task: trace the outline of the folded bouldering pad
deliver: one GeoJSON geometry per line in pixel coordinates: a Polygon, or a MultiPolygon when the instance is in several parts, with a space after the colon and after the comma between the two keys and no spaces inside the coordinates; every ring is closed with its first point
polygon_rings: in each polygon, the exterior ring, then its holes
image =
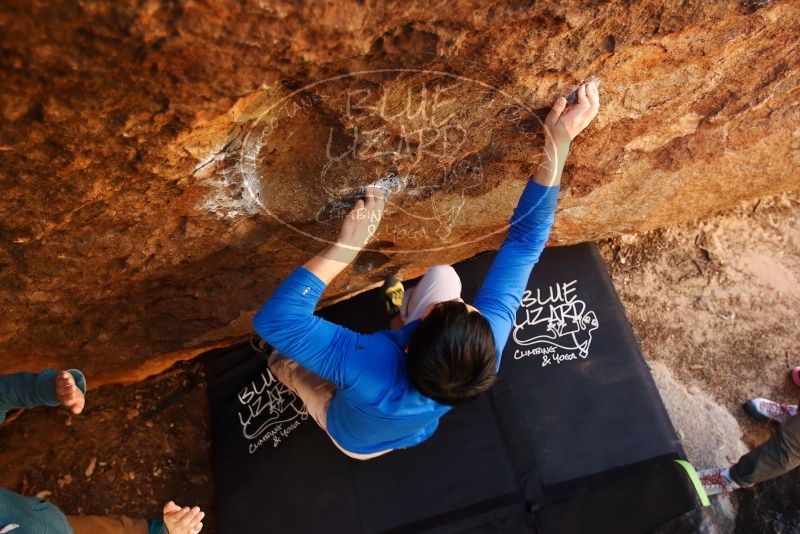
{"type": "MultiPolygon", "coordinates": [[[[408,533],[502,532],[581,533],[644,533],[697,508],[700,502],[685,455],[655,387],[620,302],[594,244],[569,247],[546,249],[532,274],[504,354],[497,385],[488,394],[443,416],[438,431],[425,443],[364,462],[346,458],[307,415],[301,402],[268,372],[263,358],[246,344],[213,351],[204,356],[211,409],[218,526],[221,533],[277,532],[408,533]]],[[[369,332],[384,328],[382,301],[373,289],[318,312],[323,317],[358,331],[369,332]]],[[[494,256],[487,252],[453,266],[462,278],[464,300],[473,300],[494,256]]]]}

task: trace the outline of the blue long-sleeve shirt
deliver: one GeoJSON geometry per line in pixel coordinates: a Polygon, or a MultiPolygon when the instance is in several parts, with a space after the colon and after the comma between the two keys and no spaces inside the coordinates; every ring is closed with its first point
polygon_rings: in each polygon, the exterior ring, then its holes
{"type": "MultiPolygon", "coordinates": [[[[358,333],[314,315],[315,308],[326,286],[320,279],[301,266],[293,272],[276,290],[254,318],[253,325],[258,334],[283,354],[320,376],[336,384],[338,388],[327,409],[327,431],[340,446],[351,452],[363,454],[416,445],[429,437],[437,429],[439,418],[452,408],[426,397],[416,390],[407,375],[405,349],[418,321],[411,322],[400,330],[385,330],[370,334],[358,333]]],[[[509,231],[473,304],[486,318],[493,332],[498,353],[498,365],[531,271],[548,239],[557,201],[558,187],[540,186],[530,178],[511,219],[509,231]]]]}

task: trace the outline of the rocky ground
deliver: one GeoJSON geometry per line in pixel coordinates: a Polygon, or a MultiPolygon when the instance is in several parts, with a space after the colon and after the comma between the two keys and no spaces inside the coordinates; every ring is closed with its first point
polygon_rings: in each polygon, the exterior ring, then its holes
{"type": "MultiPolygon", "coordinates": [[[[62,409],[39,408],[26,411],[0,428],[0,485],[27,495],[38,495],[54,502],[67,514],[105,515],[110,514],[152,518],[160,517],[160,510],[166,501],[173,500],[182,505],[198,505],[210,511],[212,507],[213,487],[210,452],[210,423],[204,378],[200,368],[195,362],[186,362],[137,384],[124,387],[110,385],[89,392],[85,412],[75,418],[62,409]]],[[[204,521],[208,532],[215,532],[214,515],[209,513],[204,521]]]]}
{"type": "MultiPolygon", "coordinates": [[[[800,362],[797,348],[800,332],[800,194],[788,194],[748,203],[708,219],[663,230],[601,242],[600,247],[686,449],[698,468],[732,461],[744,450],[768,438],[773,429],[767,424],[752,422],[740,405],[753,395],[795,401],[800,393],[787,379],[787,370],[800,362]]],[[[208,409],[202,371],[191,361],[132,386],[106,386],[90,392],[86,412],[77,418],[55,409],[28,410],[0,428],[0,485],[30,495],[42,493],[68,513],[157,516],[162,503],[168,499],[209,509],[207,532],[214,532],[213,485],[210,455],[208,409]]],[[[739,509],[738,533],[799,532],[800,476],[795,474],[737,495],[731,505],[739,509]]]]}

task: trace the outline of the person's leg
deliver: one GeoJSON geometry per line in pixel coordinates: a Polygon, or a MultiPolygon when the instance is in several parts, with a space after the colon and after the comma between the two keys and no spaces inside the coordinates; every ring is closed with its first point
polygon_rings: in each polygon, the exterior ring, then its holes
{"type": "Polygon", "coordinates": [[[68,531],[69,525],[66,516],[51,502],[34,497],[24,496],[4,488],[0,488],[0,525],[10,528],[15,523],[18,527],[10,531],[14,533],[59,533],[68,531]]]}
{"type": "Polygon", "coordinates": [[[147,520],[141,519],[134,519],[123,516],[67,516],[68,521],[72,527],[75,534],[148,534],[149,530],[149,525],[147,520]]]}
{"type": "MultiPolygon", "coordinates": [[[[268,367],[275,377],[302,400],[310,417],[327,433],[326,421],[328,405],[336,390],[336,385],[308,370],[296,362],[282,355],[274,350],[268,359],[268,367]]],[[[391,450],[368,454],[353,453],[344,449],[328,434],[334,445],[345,454],[352,458],[362,460],[370,459],[386,453],[391,450]]]]}
{"type": "Polygon", "coordinates": [[[268,366],[273,375],[301,399],[312,419],[322,428],[326,429],[326,415],[328,404],[336,389],[335,385],[313,373],[294,361],[282,355],[276,350],[267,358],[268,366]]]}
{"type": "Polygon", "coordinates": [[[750,452],[742,456],[736,464],[729,469],[730,477],[741,486],[752,485],[784,474],[800,465],[800,414],[788,419],[769,440],[750,452]]]}
{"type": "Polygon", "coordinates": [[[451,265],[436,265],[429,268],[414,288],[405,291],[403,303],[400,313],[402,320],[406,324],[420,318],[431,303],[453,300],[461,296],[462,285],[457,273],[451,265]]]}
{"type": "MultiPolygon", "coordinates": [[[[41,405],[52,406],[59,406],[61,402],[58,394],[56,382],[59,371],[49,369],[38,373],[23,372],[6,375],[0,375],[0,422],[4,421],[6,415],[9,410],[20,408],[30,408],[41,405]]],[[[76,385],[83,394],[86,390],[86,381],[82,371],[72,369],[68,371],[72,376],[76,385]]]]}

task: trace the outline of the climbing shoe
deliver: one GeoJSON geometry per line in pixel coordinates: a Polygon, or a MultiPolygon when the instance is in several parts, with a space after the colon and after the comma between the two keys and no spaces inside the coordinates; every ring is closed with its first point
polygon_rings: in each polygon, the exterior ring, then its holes
{"type": "Polygon", "coordinates": [[[705,492],[707,496],[711,496],[721,494],[726,497],[733,491],[741,488],[729,475],[729,468],[712,468],[699,471],[698,476],[705,492]]]}
{"type": "Polygon", "coordinates": [[[745,408],[748,413],[755,418],[761,421],[774,421],[778,423],[782,423],[799,412],[797,405],[791,405],[783,403],[779,403],[765,398],[755,398],[745,402],[745,408]]]}
{"type": "Polygon", "coordinates": [[[404,293],[404,287],[401,281],[392,276],[390,276],[384,280],[381,293],[386,307],[387,316],[390,319],[396,316],[400,311],[402,305],[404,293]]]}

